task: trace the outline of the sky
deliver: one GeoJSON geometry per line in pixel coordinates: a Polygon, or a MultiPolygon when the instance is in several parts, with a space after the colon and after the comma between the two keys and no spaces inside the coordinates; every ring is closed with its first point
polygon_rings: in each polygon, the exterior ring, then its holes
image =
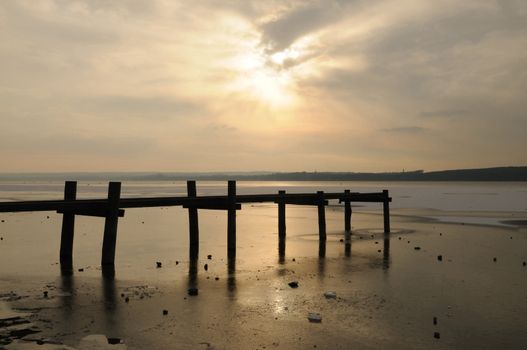
{"type": "Polygon", "coordinates": [[[420,169],[433,170],[527,164],[527,1],[521,0],[348,0],[214,0],[114,0],[0,0],[0,172],[123,171],[395,171],[420,169]]]}

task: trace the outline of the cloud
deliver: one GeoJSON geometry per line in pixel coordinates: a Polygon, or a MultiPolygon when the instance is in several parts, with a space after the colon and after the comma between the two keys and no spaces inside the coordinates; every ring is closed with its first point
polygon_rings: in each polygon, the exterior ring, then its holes
{"type": "Polygon", "coordinates": [[[424,111],[419,113],[420,116],[427,118],[456,118],[463,117],[470,113],[470,111],[469,110],[457,109],[443,109],[445,110],[424,111]]]}
{"type": "Polygon", "coordinates": [[[152,97],[142,96],[120,96],[104,95],[81,99],[78,104],[81,109],[88,113],[96,113],[106,115],[112,115],[118,117],[136,117],[145,118],[151,120],[171,118],[176,118],[178,119],[195,117],[206,113],[205,107],[189,101],[172,97],[168,97],[156,96],[152,97]]]}
{"type": "Polygon", "coordinates": [[[288,47],[296,40],[315,31],[336,20],[343,15],[337,3],[333,1],[313,1],[294,5],[292,9],[266,22],[261,25],[262,35],[262,41],[265,47],[271,51],[280,51],[288,47]]]}
{"type": "Polygon", "coordinates": [[[383,132],[392,133],[412,134],[425,132],[424,131],[427,129],[421,127],[415,126],[408,126],[404,127],[397,127],[393,128],[381,129],[383,132]]]}
{"type": "Polygon", "coordinates": [[[0,132],[5,152],[5,164],[20,164],[20,170],[50,170],[44,161],[30,162],[32,149],[57,160],[68,158],[65,170],[89,170],[100,165],[95,160],[105,160],[105,165],[138,170],[227,170],[236,168],[282,170],[324,169],[368,171],[407,168],[452,168],[458,164],[478,166],[525,163],[525,140],[527,100],[527,2],[519,0],[479,1],[380,0],[375,2],[335,0],[269,0],[189,1],[185,0],[81,1],[47,0],[39,1],[0,1],[0,132]]]}

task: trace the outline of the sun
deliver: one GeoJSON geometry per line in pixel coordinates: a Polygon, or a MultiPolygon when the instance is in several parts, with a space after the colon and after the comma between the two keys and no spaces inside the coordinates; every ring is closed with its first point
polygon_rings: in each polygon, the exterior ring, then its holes
{"type": "Polygon", "coordinates": [[[232,85],[233,89],[261,102],[266,104],[271,107],[283,107],[293,105],[296,99],[294,91],[294,81],[290,72],[277,66],[283,64],[286,58],[285,56],[267,55],[261,50],[252,50],[237,58],[236,65],[237,76],[232,85]]]}

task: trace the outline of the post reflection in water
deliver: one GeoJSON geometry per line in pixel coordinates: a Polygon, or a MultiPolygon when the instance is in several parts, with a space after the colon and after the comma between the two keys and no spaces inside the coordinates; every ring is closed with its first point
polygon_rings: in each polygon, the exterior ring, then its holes
{"type": "Polygon", "coordinates": [[[325,258],[326,254],[326,240],[319,240],[319,254],[318,267],[319,277],[324,277],[326,264],[325,258]]]}
{"type": "Polygon", "coordinates": [[[351,232],[347,231],[345,233],[345,257],[351,258],[351,232]]]}
{"type": "Polygon", "coordinates": [[[236,291],[236,259],[233,257],[228,259],[228,269],[227,286],[229,294],[229,296],[233,297],[236,291]]]}
{"type": "Polygon", "coordinates": [[[117,292],[116,294],[115,279],[115,271],[114,267],[102,267],[102,271],[103,293],[105,309],[108,310],[112,310],[116,309],[117,304],[116,299],[117,292]]]}
{"type": "Polygon", "coordinates": [[[60,297],[61,303],[61,309],[64,313],[64,317],[69,319],[72,314],[71,310],[72,310],[74,303],[74,280],[73,271],[70,269],[66,270],[61,270],[61,291],[65,294],[61,299],[60,297]]]}
{"type": "Polygon", "coordinates": [[[286,243],[285,238],[279,238],[278,254],[279,258],[278,260],[279,264],[284,264],[285,262],[285,255],[286,243]]]}
{"type": "Polygon", "coordinates": [[[383,269],[387,270],[390,266],[390,239],[388,234],[385,234],[384,238],[383,260],[383,269]]]}
{"type": "Polygon", "coordinates": [[[198,280],[197,276],[198,266],[198,256],[196,255],[191,254],[188,267],[189,268],[188,273],[188,288],[198,288],[198,280]]]}

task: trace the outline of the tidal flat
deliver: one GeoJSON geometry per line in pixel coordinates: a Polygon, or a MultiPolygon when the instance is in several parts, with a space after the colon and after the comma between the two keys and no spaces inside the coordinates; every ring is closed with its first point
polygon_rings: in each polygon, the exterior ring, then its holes
{"type": "MultiPolygon", "coordinates": [[[[187,211],[180,208],[131,209],[119,223],[115,274],[104,273],[99,267],[104,220],[98,218],[77,217],[74,247],[74,270],[63,274],[58,264],[61,216],[55,213],[2,214],[0,228],[0,348],[11,349],[329,349],[409,349],[496,348],[521,349],[527,342],[525,327],[527,319],[527,238],[525,198],[527,185],[447,184],[355,184],[330,184],[331,188],[388,188],[394,199],[392,213],[392,232],[386,236],[382,230],[382,209],[378,206],[353,206],[352,235],[346,235],[343,228],[343,207],[331,202],[326,210],[328,238],[325,244],[318,241],[317,208],[287,205],[287,237],[281,243],[277,237],[277,205],[245,205],[238,213],[237,255],[235,260],[227,260],[226,213],[219,211],[200,211],[200,251],[198,260],[189,260],[187,211]],[[197,295],[188,295],[191,288],[197,289],[197,295]]],[[[288,191],[328,190],[328,183],[260,184],[242,187],[241,191],[266,193],[287,187],[288,191]]],[[[5,197],[18,198],[60,196],[60,184],[39,184],[41,191],[25,187],[10,191],[7,183],[2,192],[5,197]]],[[[159,184],[130,186],[129,196],[166,192],[159,184]]],[[[104,184],[93,184],[85,196],[99,197],[104,184]]],[[[224,187],[213,184],[205,189],[211,193],[224,187]]],[[[177,193],[178,184],[165,186],[177,193]]]]}

